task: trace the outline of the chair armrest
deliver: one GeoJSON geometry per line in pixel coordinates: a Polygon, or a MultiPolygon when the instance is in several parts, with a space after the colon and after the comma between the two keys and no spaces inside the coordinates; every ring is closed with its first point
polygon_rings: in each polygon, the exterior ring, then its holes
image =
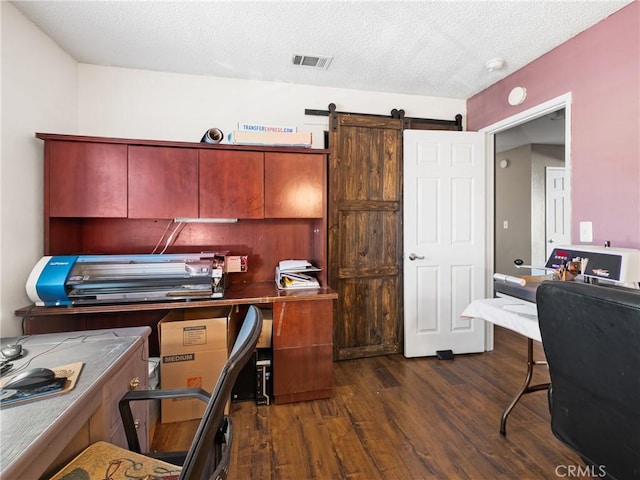
{"type": "Polygon", "coordinates": [[[196,398],[201,400],[206,403],[211,397],[209,393],[202,389],[196,388],[176,388],[172,389],[142,390],[139,391],[135,390],[126,393],[119,402],[119,409],[128,445],[129,450],[138,453],[142,453],[139,442],[130,405],[131,402],[136,401],[162,399],[187,398],[196,398]]]}

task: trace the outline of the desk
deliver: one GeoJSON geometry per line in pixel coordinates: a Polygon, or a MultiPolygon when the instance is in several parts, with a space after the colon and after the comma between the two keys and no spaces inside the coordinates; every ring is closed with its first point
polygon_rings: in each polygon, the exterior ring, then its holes
{"type": "Polygon", "coordinates": [[[500,434],[506,435],[506,422],[508,416],[522,395],[536,391],[548,389],[550,383],[531,385],[534,366],[547,365],[546,361],[535,360],[533,353],[533,341],[541,341],[541,335],[538,324],[536,304],[510,297],[499,298],[474,300],[463,312],[461,316],[482,319],[509,329],[522,335],[527,338],[527,371],[523,383],[501,416],[500,434]]]}
{"type": "MultiPolygon", "coordinates": [[[[116,404],[124,392],[134,387],[130,385],[132,379],[139,379],[139,388],[146,388],[148,373],[148,327],[60,333],[28,336],[20,338],[25,354],[22,358],[12,361],[14,368],[9,374],[33,367],[54,367],[77,362],[84,363],[75,388],[67,393],[19,405],[3,407],[0,411],[0,479],[37,479],[50,470],[74,456],[86,446],[98,440],[107,440],[126,447],[126,443],[116,404]]],[[[141,423],[139,438],[145,449],[148,445],[147,408],[144,402],[139,402],[143,408],[134,415],[141,423]]],[[[15,343],[16,339],[3,339],[2,344],[15,343]]]]}
{"type": "Polygon", "coordinates": [[[252,304],[273,307],[273,335],[272,339],[273,355],[272,373],[273,403],[286,403],[331,397],[333,386],[333,311],[337,293],[330,288],[281,290],[272,281],[241,284],[231,284],[222,299],[197,299],[186,301],[147,302],[123,304],[83,305],[64,307],[45,307],[29,306],[16,311],[16,315],[24,318],[25,333],[31,334],[118,327],[151,326],[152,333],[149,339],[151,356],[159,356],[157,325],[161,318],[171,310],[221,306],[245,307],[252,304]]]}

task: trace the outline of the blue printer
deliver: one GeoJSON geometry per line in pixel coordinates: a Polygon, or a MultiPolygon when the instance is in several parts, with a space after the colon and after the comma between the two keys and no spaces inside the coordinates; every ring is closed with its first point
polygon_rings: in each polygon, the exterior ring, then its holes
{"type": "Polygon", "coordinates": [[[65,305],[130,302],[180,300],[199,298],[221,298],[224,294],[224,255],[213,254],[163,254],[44,256],[34,267],[26,283],[27,295],[37,306],[61,306],[65,305]]]}

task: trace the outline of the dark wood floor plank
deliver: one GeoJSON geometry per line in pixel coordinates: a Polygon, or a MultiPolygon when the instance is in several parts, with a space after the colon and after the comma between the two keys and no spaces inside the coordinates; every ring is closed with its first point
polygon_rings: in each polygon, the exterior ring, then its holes
{"type": "MultiPolygon", "coordinates": [[[[523,381],[526,369],[526,338],[496,327],[494,351],[469,355],[456,355],[454,360],[439,360],[433,357],[406,359],[401,354],[343,361],[334,363],[334,395],[330,399],[281,405],[257,406],[250,402],[231,404],[235,433],[229,480],[298,480],[315,479],[376,480],[557,479],[556,468],[562,465],[583,465],[578,457],[555,438],[550,430],[546,390],[525,395],[512,411],[507,423],[507,436],[499,435],[500,416],[523,381]]],[[[171,438],[184,442],[189,428],[195,429],[193,421],[186,426],[178,424],[158,425],[153,445],[169,445],[171,438]]],[[[546,367],[536,367],[534,382],[548,382],[546,367]]],[[[541,346],[537,343],[534,352],[537,359],[544,359],[541,346]]]]}

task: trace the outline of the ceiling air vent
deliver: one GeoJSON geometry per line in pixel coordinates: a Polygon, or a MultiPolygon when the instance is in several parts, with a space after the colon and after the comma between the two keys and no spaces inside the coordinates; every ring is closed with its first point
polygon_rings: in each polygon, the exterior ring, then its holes
{"type": "Polygon", "coordinates": [[[328,56],[307,55],[301,54],[292,54],[292,64],[298,66],[317,68],[323,69],[327,69],[331,63],[332,57],[328,56]]]}

